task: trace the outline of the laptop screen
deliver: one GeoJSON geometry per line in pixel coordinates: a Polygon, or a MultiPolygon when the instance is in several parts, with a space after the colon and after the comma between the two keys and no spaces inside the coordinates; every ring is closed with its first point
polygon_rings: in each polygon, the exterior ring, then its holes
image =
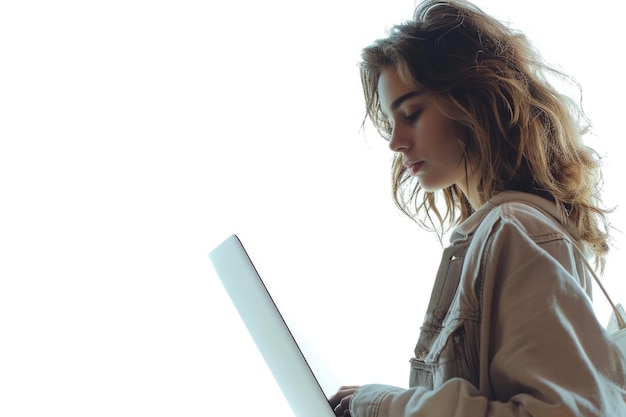
{"type": "Polygon", "coordinates": [[[329,404],[325,395],[298,345],[239,239],[236,235],[232,235],[210,253],[209,257],[221,281],[280,388],[294,413],[298,417],[334,417],[334,413],[329,404]]]}

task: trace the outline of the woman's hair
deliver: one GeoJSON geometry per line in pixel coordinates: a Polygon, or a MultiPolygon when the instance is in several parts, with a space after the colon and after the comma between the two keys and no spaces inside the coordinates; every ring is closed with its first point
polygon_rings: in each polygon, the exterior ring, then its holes
{"type": "MultiPolygon", "coordinates": [[[[387,38],[378,40],[363,50],[360,69],[368,116],[381,134],[389,139],[392,127],[381,110],[377,88],[381,72],[388,67],[395,67],[405,83],[432,94],[439,109],[457,124],[466,168],[479,175],[478,192],[484,202],[502,190],[517,190],[533,193],[554,200],[561,209],[562,219],[576,228],[581,239],[589,245],[602,267],[607,249],[608,232],[605,209],[600,208],[599,183],[601,179],[598,156],[583,144],[582,137],[586,130],[586,118],[575,102],[558,93],[548,82],[546,75],[554,75],[565,80],[564,75],[545,66],[524,35],[514,31],[466,1],[425,0],[416,8],[413,20],[391,27],[387,38]]],[[[399,209],[423,227],[438,230],[442,233],[451,226],[466,219],[474,212],[459,186],[453,185],[442,190],[445,210],[437,199],[437,193],[424,191],[402,164],[401,156],[396,154],[393,164],[393,197],[399,209]]]]}

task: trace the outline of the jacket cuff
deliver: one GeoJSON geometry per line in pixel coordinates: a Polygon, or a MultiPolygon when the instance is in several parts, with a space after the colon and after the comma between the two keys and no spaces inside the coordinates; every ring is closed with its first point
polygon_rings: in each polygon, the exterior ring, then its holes
{"type": "Polygon", "coordinates": [[[381,404],[386,395],[392,392],[404,391],[403,388],[379,384],[371,384],[367,385],[364,385],[357,390],[352,396],[349,407],[351,416],[354,417],[383,417],[383,415],[379,415],[381,404]]]}

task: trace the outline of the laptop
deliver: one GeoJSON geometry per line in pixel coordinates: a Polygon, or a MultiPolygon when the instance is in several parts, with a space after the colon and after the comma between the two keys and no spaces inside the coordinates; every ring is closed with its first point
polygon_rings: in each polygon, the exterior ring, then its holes
{"type": "Polygon", "coordinates": [[[209,257],[223,285],[230,297],[292,410],[297,417],[336,417],[318,381],[280,313],[267,289],[239,239],[236,235],[232,235],[210,253],[209,257]]]}

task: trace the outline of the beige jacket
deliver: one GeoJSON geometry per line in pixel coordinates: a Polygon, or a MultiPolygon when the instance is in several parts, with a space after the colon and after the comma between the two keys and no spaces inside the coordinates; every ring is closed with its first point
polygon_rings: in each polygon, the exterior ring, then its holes
{"type": "Polygon", "coordinates": [[[582,263],[569,235],[555,221],[558,217],[555,204],[536,196],[518,192],[502,192],[482,207],[453,232],[450,246],[445,250],[411,365],[410,389],[378,385],[364,385],[352,397],[350,410],[353,417],[469,417],[495,416],[572,417],[590,416],[615,417],[626,416],[626,362],[595,317],[590,299],[591,289],[590,275],[582,263]]]}

